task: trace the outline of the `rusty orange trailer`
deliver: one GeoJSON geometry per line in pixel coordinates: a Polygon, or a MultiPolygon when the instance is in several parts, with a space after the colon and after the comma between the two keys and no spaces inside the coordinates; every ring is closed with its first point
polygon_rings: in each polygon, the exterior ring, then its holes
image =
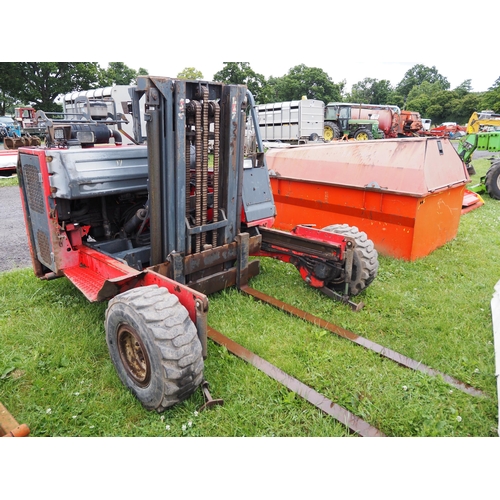
{"type": "Polygon", "coordinates": [[[410,138],[379,141],[351,141],[269,150],[266,155],[277,212],[274,228],[288,230],[300,224],[314,224],[320,228],[337,223],[353,225],[366,232],[380,254],[411,261],[426,256],[438,247],[455,238],[458,230],[465,187],[470,180],[465,166],[448,140],[439,138],[410,138]]]}

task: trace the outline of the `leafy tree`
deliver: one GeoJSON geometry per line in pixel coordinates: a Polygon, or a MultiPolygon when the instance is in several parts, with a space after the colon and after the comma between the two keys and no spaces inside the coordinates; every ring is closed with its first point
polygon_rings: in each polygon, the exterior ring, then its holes
{"type": "Polygon", "coordinates": [[[396,87],[397,92],[406,97],[407,97],[414,86],[420,85],[424,82],[433,83],[438,83],[441,89],[445,90],[449,89],[450,85],[447,79],[438,72],[435,66],[429,67],[421,64],[417,64],[408,70],[401,81],[396,87]]]}
{"type": "MultiPolygon", "coordinates": [[[[457,96],[450,101],[450,118],[444,121],[453,121],[460,124],[466,124],[473,112],[481,108],[480,104],[481,100],[481,93],[471,93],[463,95],[455,94],[457,96]]],[[[456,93],[456,89],[452,92],[456,93]]]]}
{"type": "Polygon", "coordinates": [[[462,95],[465,95],[472,92],[472,88],[471,79],[467,79],[454,89],[452,90],[462,95]]]}
{"type": "Polygon", "coordinates": [[[480,101],[480,105],[478,110],[484,110],[488,109],[493,111],[496,113],[500,113],[500,76],[492,86],[488,90],[488,91],[482,94],[480,101]]]}
{"type": "Polygon", "coordinates": [[[499,88],[500,88],[500,77],[498,77],[492,86],[487,90],[493,90],[499,88]]]}
{"type": "Polygon", "coordinates": [[[394,104],[391,100],[393,92],[393,88],[388,80],[379,80],[371,78],[365,78],[364,80],[360,81],[353,85],[350,94],[347,95],[347,100],[351,102],[370,104],[394,104]]]}
{"type": "Polygon", "coordinates": [[[177,78],[189,80],[203,80],[203,75],[201,71],[197,70],[193,67],[187,67],[182,70],[182,71],[178,73],[177,78]]]}
{"type": "Polygon", "coordinates": [[[416,111],[426,118],[430,118],[433,122],[438,124],[447,121],[451,121],[459,123],[466,123],[472,113],[477,107],[480,101],[480,94],[470,93],[466,90],[470,85],[470,81],[466,81],[454,90],[443,90],[440,82],[430,83],[426,81],[417,86],[413,87],[408,96],[406,108],[412,111],[416,111]]]}
{"type": "Polygon", "coordinates": [[[410,102],[416,98],[424,95],[430,97],[438,92],[440,92],[442,89],[441,85],[437,82],[431,83],[427,81],[423,81],[421,84],[413,86],[407,96],[407,101],[410,102]]]}
{"type": "Polygon", "coordinates": [[[408,95],[405,105],[405,109],[418,112],[420,113],[422,117],[429,118],[431,119],[433,123],[440,123],[444,121],[443,117],[446,113],[446,99],[443,99],[441,84],[438,82],[431,83],[427,81],[423,81],[421,84],[413,86],[408,95]]]}
{"type": "Polygon", "coordinates": [[[399,107],[401,109],[405,109],[405,97],[397,92],[395,89],[390,95],[388,98],[388,100],[387,104],[395,105],[399,107]]]}
{"type": "Polygon", "coordinates": [[[405,108],[407,110],[416,112],[420,113],[421,116],[425,118],[433,118],[427,115],[427,110],[431,104],[431,98],[428,96],[423,94],[416,97],[411,100],[407,101],[405,108]]]}
{"type": "Polygon", "coordinates": [[[270,78],[269,85],[272,86],[273,93],[272,97],[275,102],[285,101],[298,100],[305,96],[309,99],[313,99],[320,100],[326,103],[333,101],[341,101],[345,82],[338,83],[334,83],[329,75],[321,69],[316,67],[307,67],[303,63],[290,69],[288,73],[282,77],[278,78],[270,78]]]}
{"type": "Polygon", "coordinates": [[[122,62],[110,62],[107,69],[100,69],[99,86],[103,87],[112,86],[113,84],[120,85],[131,85],[135,84],[138,75],[145,75],[149,73],[145,68],[141,68],[137,71],[130,68],[122,62]]]}
{"type": "Polygon", "coordinates": [[[17,94],[23,89],[23,81],[22,72],[18,71],[17,65],[20,63],[4,62],[0,62],[0,115],[13,114],[15,105],[18,103],[17,94]]]}
{"type": "Polygon", "coordinates": [[[251,92],[256,103],[270,102],[263,100],[266,88],[266,80],[264,76],[255,72],[250,66],[248,62],[225,62],[222,70],[214,74],[213,80],[223,83],[238,84],[244,84],[251,92]]]}
{"type": "Polygon", "coordinates": [[[64,62],[24,62],[20,63],[0,63],[0,73],[3,77],[0,81],[1,92],[21,104],[32,105],[37,109],[41,109],[45,111],[60,111],[61,106],[54,102],[57,96],[75,90],[80,90],[94,87],[98,84],[100,71],[98,63],[64,62]]]}

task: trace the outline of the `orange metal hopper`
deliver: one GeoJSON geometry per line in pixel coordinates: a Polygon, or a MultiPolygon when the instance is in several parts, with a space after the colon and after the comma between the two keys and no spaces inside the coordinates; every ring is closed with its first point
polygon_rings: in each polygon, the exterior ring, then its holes
{"type": "Polygon", "coordinates": [[[449,141],[442,138],[406,138],[371,141],[352,141],[269,150],[266,155],[277,212],[274,228],[289,230],[299,224],[314,224],[319,228],[339,222],[354,225],[366,232],[380,254],[408,260],[420,259],[457,236],[465,187],[470,180],[464,164],[449,141]]]}

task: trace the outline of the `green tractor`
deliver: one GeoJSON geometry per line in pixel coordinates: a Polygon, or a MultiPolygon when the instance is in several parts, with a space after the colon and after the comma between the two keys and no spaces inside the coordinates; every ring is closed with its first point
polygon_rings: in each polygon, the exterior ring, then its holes
{"type": "Polygon", "coordinates": [[[384,132],[379,127],[379,121],[375,119],[353,119],[351,116],[351,104],[330,104],[325,107],[325,111],[324,132],[323,136],[326,142],[336,139],[347,139],[351,138],[357,140],[366,140],[381,139],[385,138],[384,132]]]}
{"type": "MultiPolygon", "coordinates": [[[[491,127],[495,130],[469,133],[460,140],[457,151],[464,162],[470,175],[474,175],[476,173],[471,163],[472,157],[475,150],[494,152],[500,152],[500,127],[491,127]]],[[[485,176],[481,177],[480,183],[469,188],[472,192],[481,193],[487,192],[492,199],[500,200],[500,158],[495,158],[492,162],[485,176]]]]}

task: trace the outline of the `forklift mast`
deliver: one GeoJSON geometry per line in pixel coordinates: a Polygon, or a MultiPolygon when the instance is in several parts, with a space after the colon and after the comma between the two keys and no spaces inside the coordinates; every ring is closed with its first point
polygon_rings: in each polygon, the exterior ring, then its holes
{"type": "MultiPolygon", "coordinates": [[[[151,265],[158,265],[178,255],[188,256],[231,243],[241,231],[242,219],[245,224],[257,226],[273,220],[275,209],[269,178],[262,153],[254,153],[244,159],[246,107],[252,104],[253,99],[244,85],[227,85],[147,76],[139,78],[133,96],[133,109],[145,93],[149,175],[149,203],[151,238],[151,265]],[[209,153],[213,153],[213,161],[209,161],[209,153]]],[[[185,273],[174,265],[174,279],[185,284],[185,273]]],[[[135,137],[142,137],[139,119],[135,137]]]]}

